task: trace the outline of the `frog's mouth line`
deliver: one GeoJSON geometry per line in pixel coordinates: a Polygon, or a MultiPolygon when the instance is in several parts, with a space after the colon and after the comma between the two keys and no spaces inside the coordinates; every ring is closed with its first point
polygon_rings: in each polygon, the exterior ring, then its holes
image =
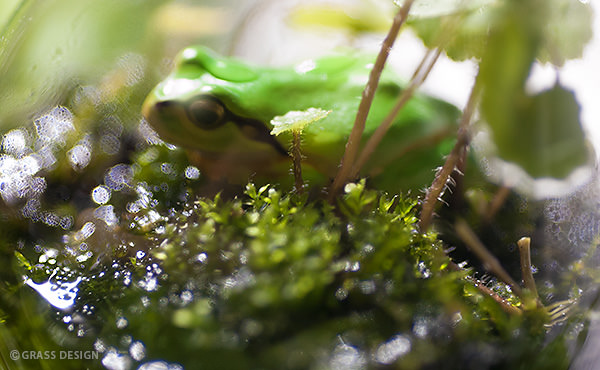
{"type": "Polygon", "coordinates": [[[272,146],[279,153],[287,157],[290,156],[288,152],[279,141],[277,141],[265,124],[261,121],[254,119],[247,118],[235,115],[230,111],[228,111],[228,120],[236,125],[242,134],[249,139],[254,141],[263,142],[272,146]]]}
{"type": "Polygon", "coordinates": [[[288,151],[284,148],[280,142],[276,140],[265,123],[256,119],[239,116],[229,109],[218,97],[208,94],[204,94],[195,97],[185,105],[185,111],[190,121],[202,128],[208,130],[215,129],[228,122],[234,123],[242,134],[247,138],[253,141],[265,143],[271,146],[279,153],[287,157],[289,156],[288,151]]]}

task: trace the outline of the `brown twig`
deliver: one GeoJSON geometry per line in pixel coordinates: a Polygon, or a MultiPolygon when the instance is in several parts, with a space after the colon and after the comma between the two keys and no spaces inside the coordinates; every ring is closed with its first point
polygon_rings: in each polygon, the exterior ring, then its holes
{"type": "MultiPolygon", "coordinates": [[[[512,305],[503,298],[501,297],[495,292],[476,279],[471,277],[467,277],[467,281],[471,282],[475,288],[479,290],[483,294],[490,297],[499,304],[502,310],[510,314],[514,314],[518,315],[522,314],[521,309],[512,305]]],[[[449,269],[456,271],[461,271],[464,269],[453,262],[449,262],[449,269]]]]}
{"type": "Polygon", "coordinates": [[[514,306],[507,302],[495,292],[484,285],[478,282],[474,282],[476,288],[480,290],[483,293],[489,296],[493,299],[499,304],[503,311],[510,314],[517,315],[522,314],[522,310],[514,306]]]}
{"type": "Polygon", "coordinates": [[[368,160],[375,150],[391,126],[400,111],[412,97],[414,93],[423,83],[441,54],[441,49],[436,49],[433,57],[429,58],[433,50],[428,50],[411,79],[411,81],[406,89],[404,89],[393,108],[369,139],[352,169],[351,174],[351,178],[355,178],[358,174],[360,170],[368,160]]]}
{"type": "Polygon", "coordinates": [[[477,79],[472,89],[466,106],[464,110],[458,130],[457,140],[452,150],[448,156],[442,168],[437,172],[432,184],[426,193],[421,212],[419,223],[420,228],[423,232],[427,230],[431,222],[436,204],[446,186],[447,183],[459,160],[466,151],[469,140],[469,126],[476,107],[479,95],[479,89],[477,79]]]}
{"type": "Polygon", "coordinates": [[[504,269],[498,260],[483,244],[464,220],[460,219],[455,224],[456,233],[459,237],[476,256],[482,261],[485,268],[510,286],[513,292],[522,299],[524,298],[523,292],[521,288],[504,269]]]}
{"type": "Polygon", "coordinates": [[[504,204],[511,191],[510,187],[503,185],[498,190],[495,194],[492,200],[487,208],[487,211],[484,217],[487,222],[491,221],[499,210],[504,204]]]}
{"type": "Polygon", "coordinates": [[[334,199],[343,186],[347,182],[360,146],[360,141],[365,127],[366,121],[383,68],[401,27],[407,18],[410,9],[414,0],[406,0],[394,18],[392,25],[383,43],[369,76],[369,80],[362,94],[362,98],[357,113],[355,120],[339,169],[329,190],[329,197],[330,201],[334,199]]]}

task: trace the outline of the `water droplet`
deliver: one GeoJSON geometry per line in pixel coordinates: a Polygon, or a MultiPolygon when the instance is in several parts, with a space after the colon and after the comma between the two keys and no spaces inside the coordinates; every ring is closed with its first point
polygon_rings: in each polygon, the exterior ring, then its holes
{"type": "Polygon", "coordinates": [[[146,275],[143,280],[139,281],[139,286],[149,292],[156,290],[158,287],[158,281],[154,276],[150,276],[146,275]]]}
{"type": "Polygon", "coordinates": [[[79,144],[73,147],[67,154],[69,162],[74,170],[79,171],[85,168],[90,163],[92,154],[91,148],[89,145],[79,144]]]}
{"type": "Polygon", "coordinates": [[[79,276],[75,281],[69,282],[64,281],[59,285],[53,281],[57,273],[57,269],[46,282],[38,284],[29,279],[25,281],[25,284],[29,286],[36,291],[50,304],[59,309],[65,309],[72,306],[76,297],[76,289],[74,294],[66,294],[76,288],[78,284],[83,280],[79,276]]]}
{"type": "Polygon", "coordinates": [[[106,206],[101,206],[94,210],[94,216],[99,220],[104,221],[106,225],[110,227],[118,225],[118,219],[114,210],[114,206],[110,205],[104,205],[106,206]]]}
{"type": "Polygon", "coordinates": [[[137,370],[181,370],[185,369],[181,365],[172,363],[168,363],[164,361],[153,361],[144,364],[140,366],[137,370]]]}
{"type": "Polygon", "coordinates": [[[194,180],[198,179],[200,177],[200,173],[199,169],[193,166],[187,166],[185,170],[185,176],[187,179],[194,180]]]}
{"type": "Polygon", "coordinates": [[[75,234],[74,238],[78,241],[82,241],[90,237],[95,231],[96,227],[94,223],[92,222],[86,222],[79,231],[75,234]]]}
{"type": "Polygon", "coordinates": [[[106,350],[106,346],[102,340],[98,338],[96,341],[95,341],[93,346],[96,351],[101,352],[105,352],[106,350]]]}
{"type": "Polygon", "coordinates": [[[111,189],[115,191],[119,191],[125,188],[131,187],[132,182],[133,178],[133,172],[132,168],[128,165],[122,164],[118,164],[109,169],[106,174],[104,181],[106,185],[111,189]]]}
{"type": "Polygon", "coordinates": [[[346,299],[348,296],[348,292],[347,290],[342,288],[338,288],[335,293],[335,295],[336,299],[341,300],[339,301],[346,299]]]}
{"type": "Polygon", "coordinates": [[[111,132],[104,135],[100,138],[100,147],[104,153],[110,155],[114,155],[118,153],[121,147],[121,141],[119,136],[111,132]]]}
{"type": "Polygon", "coordinates": [[[127,327],[128,323],[127,319],[124,317],[119,317],[118,319],[117,317],[116,325],[118,329],[123,329],[127,327]]]}
{"type": "Polygon", "coordinates": [[[35,120],[34,123],[37,135],[42,142],[46,144],[64,145],[67,133],[74,130],[73,119],[72,113],[65,107],[58,106],[45,115],[35,120]]]}
{"type": "Polygon", "coordinates": [[[413,333],[418,337],[422,339],[426,338],[426,337],[429,333],[429,328],[431,324],[429,319],[428,319],[424,317],[417,317],[413,325],[413,333]]]}
{"type": "Polygon", "coordinates": [[[135,341],[130,345],[129,349],[129,353],[132,358],[137,361],[140,361],[144,359],[146,355],[145,351],[145,347],[143,343],[140,341],[135,341]]]}
{"type": "Polygon", "coordinates": [[[206,261],[208,257],[207,254],[203,252],[204,253],[201,253],[196,256],[196,260],[201,263],[207,262],[206,261]]]}
{"type": "Polygon", "coordinates": [[[423,261],[420,261],[417,266],[417,268],[421,275],[421,277],[426,279],[430,277],[431,276],[431,272],[430,271],[427,267],[423,261]]]}
{"type": "Polygon", "coordinates": [[[391,338],[386,342],[379,345],[374,355],[374,360],[380,363],[388,365],[393,363],[399,358],[410,352],[411,348],[411,342],[406,336],[400,335],[396,335],[391,338]]]}
{"type": "Polygon", "coordinates": [[[109,201],[111,196],[111,192],[109,188],[105,186],[101,185],[96,187],[92,190],[92,199],[95,203],[100,204],[100,205],[105,204],[109,201]]]}
{"type": "Polygon", "coordinates": [[[128,86],[132,86],[140,82],[145,74],[146,63],[146,59],[142,56],[138,54],[132,53],[127,53],[119,59],[118,64],[119,68],[123,69],[126,73],[126,79],[125,84],[128,86]]]}
{"type": "Polygon", "coordinates": [[[331,356],[329,363],[331,369],[348,370],[361,369],[365,368],[366,364],[366,359],[357,348],[346,344],[339,344],[334,350],[331,356]]]}
{"type": "Polygon", "coordinates": [[[191,291],[187,290],[181,293],[180,297],[183,304],[188,304],[192,302],[193,300],[193,294],[191,291]]]}
{"type": "Polygon", "coordinates": [[[163,174],[171,175],[175,173],[174,167],[172,163],[162,163],[161,166],[161,172],[165,173],[163,174]]]}
{"type": "Polygon", "coordinates": [[[360,262],[357,261],[353,262],[347,261],[345,265],[345,266],[344,270],[348,272],[355,272],[360,270],[360,262]]]}
{"type": "Polygon", "coordinates": [[[72,216],[64,216],[66,217],[62,217],[60,221],[60,227],[64,230],[69,230],[73,226],[74,220],[72,216]]]}
{"type": "Polygon", "coordinates": [[[376,285],[374,281],[370,280],[366,280],[368,281],[361,281],[359,284],[359,288],[363,294],[367,295],[372,294],[374,293],[376,289],[376,285]]]}
{"type": "Polygon", "coordinates": [[[148,144],[152,145],[165,144],[160,138],[158,134],[152,128],[144,118],[139,122],[138,131],[141,136],[148,144]]]}
{"type": "Polygon", "coordinates": [[[101,361],[104,366],[109,370],[125,370],[130,369],[131,365],[131,360],[129,356],[117,353],[117,350],[111,347],[111,348],[106,354],[101,361]]]}
{"type": "Polygon", "coordinates": [[[29,151],[28,142],[28,134],[25,130],[21,129],[12,130],[5,134],[2,140],[2,150],[6,153],[16,157],[20,157],[29,151]]]}

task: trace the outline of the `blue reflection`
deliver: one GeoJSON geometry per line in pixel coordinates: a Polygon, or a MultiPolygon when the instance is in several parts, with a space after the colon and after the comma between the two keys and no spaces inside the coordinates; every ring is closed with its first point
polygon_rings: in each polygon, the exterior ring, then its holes
{"type": "Polygon", "coordinates": [[[34,282],[31,278],[27,278],[24,283],[29,286],[41,295],[48,303],[57,308],[63,310],[71,307],[74,303],[78,290],[77,286],[81,282],[82,278],[78,277],[74,282],[65,282],[57,283],[51,281],[56,274],[53,274],[48,281],[39,284],[34,282]]]}

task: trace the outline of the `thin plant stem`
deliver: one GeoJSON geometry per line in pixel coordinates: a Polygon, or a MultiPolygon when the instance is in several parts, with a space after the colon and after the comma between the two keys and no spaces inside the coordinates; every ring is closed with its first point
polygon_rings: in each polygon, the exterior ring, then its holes
{"type": "Polygon", "coordinates": [[[499,304],[502,310],[509,314],[516,315],[520,315],[523,313],[522,310],[517,307],[513,306],[491,289],[486,286],[480,282],[473,281],[473,283],[477,289],[481,291],[484,294],[490,297],[499,304]]]}
{"type": "Polygon", "coordinates": [[[301,166],[301,161],[302,157],[301,150],[301,132],[294,130],[293,135],[292,147],[291,151],[293,163],[293,171],[295,182],[296,191],[300,194],[302,194],[304,186],[303,182],[301,166]]]}
{"type": "Polygon", "coordinates": [[[430,59],[431,50],[426,53],[414,74],[408,87],[402,92],[391,111],[377,128],[366,144],[351,172],[351,178],[357,177],[361,169],[368,160],[375,150],[393,123],[396,117],[400,111],[412,97],[414,93],[423,83],[441,54],[441,49],[436,49],[433,57],[430,59]],[[424,72],[421,71],[425,68],[424,72]]]}
{"type": "Polygon", "coordinates": [[[532,272],[531,264],[530,247],[530,237],[522,237],[517,243],[519,249],[520,259],[520,263],[522,278],[525,288],[529,290],[537,301],[538,298],[538,294],[534,278],[532,272]]]}
{"type": "Polygon", "coordinates": [[[466,152],[466,148],[469,141],[469,126],[477,104],[479,95],[478,79],[477,78],[472,89],[466,106],[462,116],[457,135],[457,140],[453,148],[441,169],[437,171],[435,178],[426,193],[421,212],[419,223],[420,228],[423,232],[427,230],[433,218],[434,210],[438,200],[443,192],[450,177],[456,167],[459,160],[466,152]]]}
{"type": "MultiPolygon", "coordinates": [[[[499,304],[503,311],[510,314],[517,315],[521,315],[522,311],[521,309],[512,305],[503,298],[501,297],[495,292],[486,286],[478,280],[472,277],[467,277],[466,280],[472,283],[474,287],[480,291],[483,294],[490,297],[499,304]]],[[[457,271],[463,271],[463,269],[455,263],[451,261],[448,266],[450,270],[457,271]]]]}
{"type": "Polygon", "coordinates": [[[477,257],[482,261],[485,268],[510,286],[515,294],[522,299],[524,298],[523,290],[520,287],[504,269],[498,260],[483,244],[464,220],[460,219],[455,223],[455,228],[458,236],[477,257]]]}
{"type": "Polygon", "coordinates": [[[369,76],[369,80],[363,91],[361,100],[350,136],[346,145],[346,149],[342,158],[339,169],[329,190],[329,198],[331,202],[348,180],[359,149],[361,138],[365,127],[366,121],[379,81],[383,68],[402,25],[406,21],[410,9],[414,0],[406,0],[394,18],[392,25],[383,43],[369,76]]]}
{"type": "Polygon", "coordinates": [[[511,191],[511,188],[505,185],[503,185],[498,189],[489,205],[486,213],[484,216],[486,222],[490,222],[495,216],[499,210],[504,204],[511,191]]]}

